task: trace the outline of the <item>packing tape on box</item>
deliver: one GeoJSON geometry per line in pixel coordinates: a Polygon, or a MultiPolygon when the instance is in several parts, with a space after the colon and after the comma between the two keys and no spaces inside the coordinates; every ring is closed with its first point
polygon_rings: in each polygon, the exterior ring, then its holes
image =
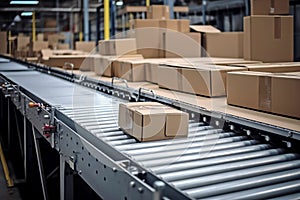
{"type": "Polygon", "coordinates": [[[259,109],[260,109],[264,111],[270,112],[271,110],[271,96],[272,78],[269,76],[263,76],[259,77],[259,109]]]}

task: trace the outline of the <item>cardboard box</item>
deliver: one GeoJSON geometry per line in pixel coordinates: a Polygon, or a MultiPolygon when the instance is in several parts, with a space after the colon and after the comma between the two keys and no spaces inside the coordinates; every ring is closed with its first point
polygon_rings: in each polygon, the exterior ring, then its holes
{"type": "Polygon", "coordinates": [[[248,68],[249,71],[254,71],[265,72],[276,73],[291,72],[295,72],[300,71],[300,62],[284,62],[282,63],[265,63],[247,64],[234,64],[234,66],[244,67],[248,68]]]}
{"type": "Polygon", "coordinates": [[[66,62],[75,64],[74,65],[74,70],[80,69],[83,62],[87,56],[88,55],[57,55],[53,55],[49,57],[49,61],[51,64],[51,66],[60,67],[62,67],[63,68],[66,62]]]}
{"type": "Polygon", "coordinates": [[[17,39],[17,50],[20,51],[28,50],[29,49],[30,41],[30,37],[26,36],[18,36],[17,39]]]}
{"type": "Polygon", "coordinates": [[[47,49],[48,47],[48,42],[46,41],[34,41],[32,42],[33,46],[33,51],[39,51],[43,49],[47,49]]]}
{"type": "Polygon", "coordinates": [[[206,33],[205,42],[205,48],[209,56],[213,57],[232,58],[243,58],[243,44],[244,40],[243,36],[243,32],[223,32],[219,33],[206,33]]]}
{"type": "Polygon", "coordinates": [[[95,42],[93,41],[87,41],[89,42],[84,41],[80,42],[81,41],[76,41],[75,44],[75,48],[76,50],[80,50],[84,52],[88,52],[89,53],[95,50],[95,42]]]}
{"type": "Polygon", "coordinates": [[[188,114],[183,112],[156,102],[140,102],[134,103],[120,104],[119,109],[119,119],[118,123],[121,129],[138,140],[141,141],[152,141],[159,140],[168,139],[176,137],[186,137],[188,134],[188,121],[189,117],[188,114]]]}
{"type": "Polygon", "coordinates": [[[300,73],[278,74],[267,73],[261,72],[229,72],[228,75],[228,81],[227,100],[228,104],[233,105],[259,110],[292,117],[300,118],[300,109],[299,105],[300,97],[299,93],[300,81],[300,73]]]}
{"type": "Polygon", "coordinates": [[[200,34],[196,33],[182,33],[174,31],[169,31],[164,34],[164,43],[165,57],[168,58],[180,57],[184,58],[189,57],[201,57],[201,39],[200,34]]]}
{"type": "Polygon", "coordinates": [[[190,20],[179,19],[178,21],[177,19],[178,27],[178,31],[181,32],[186,33],[190,32],[190,20]]]}
{"type": "Polygon", "coordinates": [[[7,42],[8,44],[7,32],[0,32],[0,45],[1,43],[0,48],[0,54],[6,54],[7,52],[7,42]]]}
{"type": "Polygon", "coordinates": [[[115,75],[117,77],[122,78],[128,81],[137,82],[137,81],[142,82],[140,81],[145,81],[145,73],[144,66],[146,61],[142,60],[123,60],[119,61],[115,61],[120,63],[114,65],[115,75]]]}
{"type": "Polygon", "coordinates": [[[271,106],[270,88],[268,88],[271,79],[270,77],[271,73],[255,72],[231,72],[227,74],[227,101],[229,105],[233,105],[260,110],[269,111],[271,110],[270,106],[271,106]]]}
{"type": "Polygon", "coordinates": [[[37,37],[37,41],[44,41],[44,34],[42,33],[38,33],[36,39],[37,37]]]}
{"type": "Polygon", "coordinates": [[[284,62],[293,61],[294,45],[293,16],[250,16],[244,18],[244,58],[248,60],[257,60],[265,62],[284,62]]]}
{"type": "Polygon", "coordinates": [[[170,17],[169,6],[161,5],[153,5],[148,7],[147,8],[147,19],[169,19],[170,17]]]}
{"type": "Polygon", "coordinates": [[[202,47],[202,51],[201,53],[203,57],[206,57],[207,56],[205,48],[206,48],[206,34],[209,33],[220,33],[221,31],[210,25],[191,25],[190,28],[191,32],[196,32],[201,34],[201,45],[203,48],[202,47]]]}
{"type": "Polygon", "coordinates": [[[282,15],[289,14],[289,0],[251,0],[251,15],[282,15]]]}
{"type": "Polygon", "coordinates": [[[300,85],[300,77],[298,72],[298,74],[296,73],[295,75],[291,74],[287,75],[288,74],[282,75],[273,75],[272,78],[272,82],[271,97],[272,101],[271,106],[272,112],[292,117],[300,118],[300,104],[299,106],[300,99],[300,95],[299,91],[300,85]]]}
{"type": "Polygon", "coordinates": [[[224,96],[226,95],[227,85],[227,73],[233,71],[245,71],[245,68],[240,68],[221,66],[201,66],[203,67],[191,68],[182,68],[182,82],[181,80],[182,87],[182,91],[187,92],[193,94],[205,96],[209,97],[224,96]]]}
{"type": "Polygon", "coordinates": [[[130,54],[136,54],[136,50],[137,48],[136,43],[136,39],[131,38],[129,39],[118,39],[104,40],[99,42],[99,50],[101,55],[110,56],[114,56],[130,54]]]}

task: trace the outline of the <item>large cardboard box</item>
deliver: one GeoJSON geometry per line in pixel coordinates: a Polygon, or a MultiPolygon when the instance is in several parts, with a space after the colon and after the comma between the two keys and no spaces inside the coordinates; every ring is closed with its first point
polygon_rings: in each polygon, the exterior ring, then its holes
{"type": "Polygon", "coordinates": [[[33,47],[33,51],[39,51],[43,49],[47,49],[48,47],[48,42],[46,41],[33,41],[32,43],[33,47]]]}
{"type": "Polygon", "coordinates": [[[289,0],[251,0],[251,15],[280,15],[289,14],[289,0]]]}
{"type": "Polygon", "coordinates": [[[161,5],[153,5],[148,7],[147,8],[147,19],[169,19],[170,17],[169,6],[161,5]]]}
{"type": "Polygon", "coordinates": [[[244,18],[244,58],[248,60],[257,60],[265,62],[284,62],[293,61],[294,45],[293,16],[249,16],[244,18]]]}
{"type": "Polygon", "coordinates": [[[136,48],[137,50],[136,43],[136,39],[131,38],[129,39],[116,39],[106,40],[100,41],[99,46],[99,51],[101,55],[110,56],[116,56],[130,54],[136,54],[136,48]]]}
{"type": "Polygon", "coordinates": [[[0,45],[1,43],[0,48],[0,54],[6,54],[7,52],[7,40],[8,42],[7,38],[8,40],[7,36],[7,32],[0,32],[0,45]]]}
{"type": "Polygon", "coordinates": [[[156,102],[140,102],[134,103],[120,104],[119,109],[119,118],[118,123],[121,129],[138,140],[141,141],[152,141],[159,140],[168,139],[176,137],[184,137],[188,135],[188,121],[189,117],[188,114],[183,112],[156,102]]]}
{"type": "Polygon", "coordinates": [[[272,112],[277,113],[283,115],[299,118],[300,118],[300,104],[299,106],[300,98],[300,94],[299,90],[300,86],[300,78],[299,73],[295,73],[294,76],[291,72],[290,74],[274,75],[272,76],[271,93],[271,100],[272,98],[271,106],[272,112]]]}
{"type": "Polygon", "coordinates": [[[91,52],[95,50],[95,42],[93,41],[76,41],[75,45],[75,49],[78,50],[79,50],[90,53],[91,52]]]}
{"type": "Polygon", "coordinates": [[[182,58],[189,57],[201,57],[201,38],[200,34],[196,33],[184,33],[173,31],[169,31],[164,34],[164,43],[165,57],[167,58],[182,57],[182,58]]]}
{"type": "Polygon", "coordinates": [[[223,32],[219,33],[206,33],[206,38],[205,47],[207,52],[209,56],[213,57],[232,58],[243,58],[243,43],[244,41],[243,32],[223,32]]]}
{"type": "Polygon", "coordinates": [[[276,74],[261,72],[251,72],[232,72],[228,73],[228,79],[227,100],[228,104],[233,105],[259,110],[292,117],[300,118],[300,106],[299,108],[300,94],[299,96],[300,79],[299,72],[286,74],[276,74]]]}

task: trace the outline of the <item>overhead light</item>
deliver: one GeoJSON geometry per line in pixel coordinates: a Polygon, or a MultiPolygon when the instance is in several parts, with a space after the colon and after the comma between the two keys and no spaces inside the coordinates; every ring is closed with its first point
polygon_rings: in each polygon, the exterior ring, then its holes
{"type": "Polygon", "coordinates": [[[123,1],[117,1],[116,4],[118,6],[122,6],[123,5],[123,1]]]}
{"type": "Polygon", "coordinates": [[[31,12],[23,12],[22,11],[21,16],[32,16],[33,13],[31,12]]]}
{"type": "Polygon", "coordinates": [[[13,0],[9,2],[11,3],[9,4],[16,4],[21,5],[19,4],[27,5],[25,4],[30,5],[35,5],[39,4],[39,1],[35,0],[37,1],[32,0],[34,1],[24,0],[13,0]]]}

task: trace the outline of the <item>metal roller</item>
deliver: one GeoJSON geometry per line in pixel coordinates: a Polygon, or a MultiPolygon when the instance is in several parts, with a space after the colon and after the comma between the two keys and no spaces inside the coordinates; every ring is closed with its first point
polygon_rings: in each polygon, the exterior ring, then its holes
{"type": "MultiPolygon", "coordinates": [[[[141,149],[163,146],[174,144],[186,143],[190,143],[195,142],[200,140],[204,140],[204,138],[210,139],[209,138],[209,137],[213,138],[217,138],[219,133],[224,132],[221,130],[205,130],[207,131],[203,131],[203,137],[185,138],[179,138],[168,140],[157,141],[141,143],[138,143],[134,145],[126,145],[119,147],[118,146],[118,150],[126,150],[141,149]]],[[[226,137],[228,137],[236,134],[232,133],[225,133],[221,135],[226,135],[226,137]]]]}
{"type": "Polygon", "coordinates": [[[174,173],[164,174],[160,175],[163,179],[171,182],[177,187],[184,190],[186,189],[200,187],[205,185],[209,185],[223,182],[233,180],[256,176],[269,173],[296,168],[296,167],[300,166],[300,160],[288,161],[300,157],[293,154],[288,154],[286,155],[281,155],[259,159],[249,160],[242,162],[235,162],[227,164],[213,166],[190,170],[182,171],[174,173]]]}
{"type": "Polygon", "coordinates": [[[199,154],[212,151],[219,151],[234,148],[248,146],[252,145],[257,144],[257,141],[253,140],[251,141],[234,142],[222,144],[206,144],[206,142],[203,142],[202,145],[195,148],[188,147],[187,145],[185,149],[183,149],[175,151],[170,151],[168,146],[167,148],[166,146],[166,150],[165,152],[161,152],[154,154],[149,153],[147,156],[139,155],[140,156],[134,155],[134,159],[141,162],[158,159],[165,158],[171,158],[184,156],[186,155],[199,154]]]}
{"type": "Polygon", "coordinates": [[[268,200],[281,200],[285,199],[294,200],[299,200],[300,198],[300,191],[295,193],[284,195],[285,196],[274,197],[276,198],[271,198],[268,200]]]}
{"type": "Polygon", "coordinates": [[[130,137],[126,135],[118,135],[118,136],[104,137],[102,137],[103,140],[108,141],[115,141],[120,140],[127,139],[130,137]]]}
{"type": "Polygon", "coordinates": [[[191,143],[185,143],[179,144],[169,145],[165,147],[157,147],[149,148],[141,150],[136,150],[122,151],[125,153],[129,155],[134,156],[136,160],[149,159],[147,158],[152,157],[157,156],[155,157],[165,156],[165,152],[172,153],[179,155],[179,153],[184,154],[185,154],[189,151],[195,151],[200,152],[204,148],[215,148],[220,145],[233,145],[233,148],[236,144],[238,146],[242,145],[255,144],[259,143],[255,140],[243,141],[247,138],[243,136],[238,136],[234,137],[231,137],[218,139],[217,145],[216,143],[215,145],[214,141],[207,140],[203,141],[199,141],[191,143]],[[145,157],[145,154],[147,154],[147,157],[145,157]],[[242,141],[241,144],[238,142],[242,141]],[[227,144],[230,143],[232,144],[227,144]]]}
{"type": "Polygon", "coordinates": [[[265,150],[250,152],[243,153],[238,155],[238,156],[234,155],[230,155],[224,156],[220,158],[209,158],[192,161],[180,163],[175,163],[171,165],[162,167],[160,166],[155,167],[151,167],[151,170],[155,173],[159,174],[182,170],[187,169],[198,168],[208,166],[213,166],[219,164],[232,162],[239,161],[243,161],[245,160],[257,158],[269,156],[276,155],[283,153],[285,151],[282,149],[267,149],[269,150],[265,150]]]}
{"type": "MultiPolygon", "coordinates": [[[[243,190],[239,192],[235,192],[227,194],[216,196],[212,196],[208,198],[202,198],[200,199],[211,200],[218,200],[231,199],[240,200],[261,199],[268,199],[270,198],[298,192],[299,194],[300,190],[300,179],[296,180],[288,181],[285,182],[261,187],[259,187],[247,190],[243,190]]],[[[296,172],[298,171],[300,170],[296,170],[296,172]]],[[[215,189],[218,190],[219,188],[215,189]]]]}
{"type": "Polygon", "coordinates": [[[228,155],[235,155],[236,157],[240,156],[238,154],[244,153],[246,152],[250,152],[263,150],[269,148],[269,145],[265,144],[261,144],[259,145],[255,145],[232,149],[220,151],[204,152],[201,154],[190,155],[184,156],[184,155],[178,158],[171,158],[167,159],[167,158],[141,162],[144,166],[151,168],[151,167],[168,165],[175,163],[186,162],[194,160],[207,159],[207,158],[220,157],[228,155]]]}

